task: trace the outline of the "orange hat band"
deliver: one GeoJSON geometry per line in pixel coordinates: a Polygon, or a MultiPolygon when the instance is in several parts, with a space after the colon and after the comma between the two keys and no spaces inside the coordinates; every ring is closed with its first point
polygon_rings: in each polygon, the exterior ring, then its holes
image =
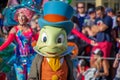
{"type": "Polygon", "coordinates": [[[44,16],[44,19],[48,21],[49,22],[55,22],[66,21],[68,19],[64,16],[63,16],[55,14],[48,14],[44,16]]]}

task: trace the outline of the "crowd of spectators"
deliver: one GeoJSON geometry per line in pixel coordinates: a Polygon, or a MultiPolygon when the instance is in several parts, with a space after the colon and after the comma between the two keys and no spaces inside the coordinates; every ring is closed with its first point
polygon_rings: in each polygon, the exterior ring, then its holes
{"type": "MultiPolygon", "coordinates": [[[[120,15],[119,11],[116,11],[115,13],[114,9],[110,8],[106,8],[102,6],[98,6],[95,8],[88,8],[88,9],[86,12],[85,4],[81,2],[80,2],[76,4],[76,12],[73,18],[75,19],[74,22],[72,18],[72,20],[75,24],[76,29],[85,36],[96,44],[96,45],[87,44],[87,46],[85,43],[84,49],[79,48],[78,56],[84,56],[81,58],[77,58],[76,62],[77,61],[78,61],[76,67],[75,65],[76,70],[74,70],[75,74],[76,80],[113,80],[120,80],[120,76],[119,65],[120,64],[119,60],[120,56],[119,57],[120,51],[120,15]],[[84,52],[84,54],[81,53],[84,52]],[[89,58],[86,58],[87,57],[89,58]]],[[[84,39],[76,38],[78,41],[85,41],[84,39]]],[[[82,45],[80,42],[78,42],[79,46],[78,47],[82,45]]]]}

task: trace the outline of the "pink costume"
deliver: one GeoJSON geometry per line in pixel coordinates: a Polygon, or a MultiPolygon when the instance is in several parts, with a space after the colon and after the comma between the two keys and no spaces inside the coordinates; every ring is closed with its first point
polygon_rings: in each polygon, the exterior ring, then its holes
{"type": "Polygon", "coordinates": [[[20,31],[16,25],[15,27],[14,27],[16,31],[16,35],[12,33],[9,34],[8,39],[5,41],[6,42],[1,45],[3,46],[0,46],[0,50],[2,50],[6,48],[13,40],[16,40],[17,44],[17,46],[15,50],[15,55],[16,57],[14,65],[17,77],[18,80],[20,79],[25,80],[27,79],[27,74],[29,73],[31,64],[33,59],[35,55],[35,53],[31,44],[32,42],[33,37],[34,39],[34,35],[31,28],[26,32],[22,32],[21,29],[20,31]]]}

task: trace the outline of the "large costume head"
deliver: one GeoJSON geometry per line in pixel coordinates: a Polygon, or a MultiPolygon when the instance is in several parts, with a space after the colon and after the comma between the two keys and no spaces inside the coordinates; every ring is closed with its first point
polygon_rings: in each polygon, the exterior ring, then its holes
{"type": "Polygon", "coordinates": [[[73,8],[69,5],[63,2],[59,1],[48,1],[50,2],[46,2],[43,8],[43,17],[38,20],[38,22],[41,28],[40,35],[36,46],[35,49],[38,53],[44,56],[50,57],[54,57],[66,54],[68,50],[67,43],[67,36],[71,31],[73,27],[73,24],[70,19],[71,19],[71,18],[73,14],[73,8]]]}

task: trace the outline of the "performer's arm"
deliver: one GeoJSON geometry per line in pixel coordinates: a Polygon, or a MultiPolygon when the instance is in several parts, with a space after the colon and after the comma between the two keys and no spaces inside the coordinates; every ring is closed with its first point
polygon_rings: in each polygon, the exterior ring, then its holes
{"type": "Polygon", "coordinates": [[[4,50],[7,46],[9,46],[10,43],[14,40],[15,36],[15,34],[14,33],[10,33],[8,36],[7,40],[0,46],[0,51],[4,50]]]}
{"type": "Polygon", "coordinates": [[[89,39],[83,34],[75,29],[73,29],[72,32],[74,34],[79,37],[79,38],[83,40],[89,44],[91,44],[91,40],[89,39]]]}
{"type": "Polygon", "coordinates": [[[7,39],[0,47],[0,51],[4,50],[8,45],[9,47],[9,45],[15,38],[15,36],[16,30],[14,26],[10,31],[10,32],[7,39]]]}

